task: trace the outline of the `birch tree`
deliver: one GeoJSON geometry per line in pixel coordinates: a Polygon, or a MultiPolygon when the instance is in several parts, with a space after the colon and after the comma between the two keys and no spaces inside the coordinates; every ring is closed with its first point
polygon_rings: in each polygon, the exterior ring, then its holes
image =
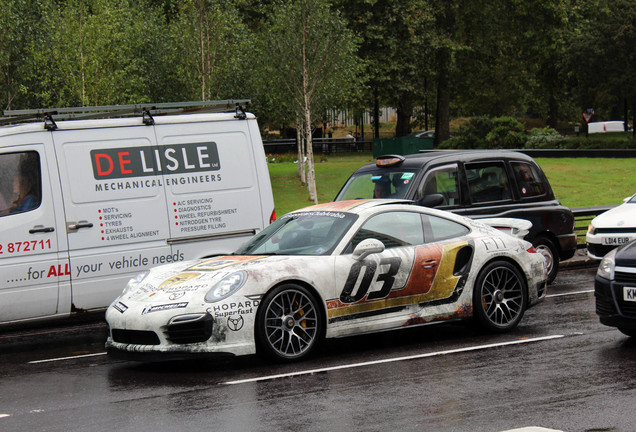
{"type": "Polygon", "coordinates": [[[239,94],[242,90],[241,83],[245,75],[244,71],[250,59],[247,55],[250,44],[250,33],[241,20],[234,2],[217,0],[183,0],[178,3],[177,19],[172,24],[172,35],[177,52],[178,68],[180,80],[186,92],[185,97],[191,99],[210,100],[228,98],[246,98],[246,94],[239,94]]]}
{"type": "Polygon", "coordinates": [[[291,102],[290,106],[297,121],[298,149],[300,169],[305,172],[308,191],[310,200],[317,204],[318,200],[315,178],[312,133],[314,124],[319,116],[327,107],[334,106],[350,93],[356,84],[361,70],[361,65],[356,55],[356,41],[346,22],[337,11],[331,9],[330,4],[324,0],[301,0],[280,3],[273,7],[271,15],[271,22],[265,31],[262,44],[265,72],[274,86],[270,89],[277,94],[278,100],[291,102]]]}

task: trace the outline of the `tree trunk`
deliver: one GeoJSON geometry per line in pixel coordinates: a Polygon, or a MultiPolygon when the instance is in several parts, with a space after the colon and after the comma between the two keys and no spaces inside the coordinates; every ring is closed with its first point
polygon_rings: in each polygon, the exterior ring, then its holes
{"type": "Polygon", "coordinates": [[[437,105],[436,112],[436,122],[434,142],[435,147],[438,147],[440,143],[450,138],[450,86],[449,79],[450,63],[451,59],[449,50],[447,48],[441,50],[439,54],[438,69],[437,105]]]}
{"type": "Polygon", "coordinates": [[[306,185],[305,154],[305,149],[304,132],[302,128],[297,128],[297,167],[298,175],[301,181],[302,185],[306,185]]]}
{"type": "Polygon", "coordinates": [[[413,111],[411,104],[407,103],[399,102],[397,109],[396,135],[396,137],[400,137],[407,136],[411,131],[411,125],[410,123],[413,111]]]}
{"type": "Polygon", "coordinates": [[[306,103],[304,125],[307,161],[307,183],[309,194],[309,199],[315,203],[313,204],[318,204],[317,192],[315,174],[313,151],[312,135],[311,130],[311,113],[308,100],[306,103]]]}
{"type": "Polygon", "coordinates": [[[633,137],[636,141],[636,98],[635,96],[632,100],[632,127],[633,137]]]}
{"type": "Polygon", "coordinates": [[[548,115],[547,122],[548,126],[556,130],[558,126],[558,104],[554,90],[551,88],[549,89],[550,95],[549,93],[548,110],[548,115]]]}
{"type": "Polygon", "coordinates": [[[309,199],[318,205],[317,191],[315,177],[312,136],[311,129],[312,124],[311,111],[311,98],[309,80],[309,67],[307,63],[306,46],[307,48],[307,31],[306,23],[303,23],[302,65],[303,99],[303,108],[302,113],[304,117],[302,122],[305,147],[305,153],[307,157],[307,185],[309,193],[309,199]]]}
{"type": "Polygon", "coordinates": [[[377,87],[374,88],[373,112],[374,138],[380,139],[380,115],[379,100],[377,87]]]}

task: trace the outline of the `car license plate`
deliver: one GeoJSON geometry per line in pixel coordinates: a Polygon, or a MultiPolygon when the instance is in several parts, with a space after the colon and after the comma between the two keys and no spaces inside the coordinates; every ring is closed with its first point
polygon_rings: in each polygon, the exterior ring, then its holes
{"type": "Polygon", "coordinates": [[[636,302],[636,287],[623,287],[624,295],[624,299],[625,301],[629,301],[636,302]]]}
{"type": "Polygon", "coordinates": [[[629,242],[629,237],[605,237],[603,238],[602,239],[602,243],[603,245],[616,246],[624,244],[628,242],[629,242]]]}

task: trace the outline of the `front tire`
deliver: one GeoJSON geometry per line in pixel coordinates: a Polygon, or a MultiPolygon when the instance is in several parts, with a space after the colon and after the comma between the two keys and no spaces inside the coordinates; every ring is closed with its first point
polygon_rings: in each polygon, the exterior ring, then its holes
{"type": "Polygon", "coordinates": [[[527,292],[525,279],[514,265],[505,261],[495,261],[486,265],[480,272],[476,280],[473,290],[473,311],[474,317],[480,326],[489,331],[501,333],[508,331],[516,327],[522,318],[527,306],[527,292]]]}
{"type": "Polygon", "coordinates": [[[256,339],[258,352],[274,360],[286,362],[300,359],[308,355],[315,347],[322,333],[323,322],[321,313],[318,308],[319,304],[315,297],[307,288],[294,284],[285,284],[274,289],[266,295],[259,306],[256,321],[256,339]]]}

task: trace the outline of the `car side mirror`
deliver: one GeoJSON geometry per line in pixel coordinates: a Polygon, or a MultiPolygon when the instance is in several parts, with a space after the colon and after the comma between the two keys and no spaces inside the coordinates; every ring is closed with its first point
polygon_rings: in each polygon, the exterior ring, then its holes
{"type": "Polygon", "coordinates": [[[384,244],[380,241],[376,239],[370,238],[371,239],[366,239],[360,242],[353,251],[353,255],[357,261],[361,261],[365,259],[369,255],[384,252],[385,248],[384,244]]]}
{"type": "Polygon", "coordinates": [[[444,202],[444,197],[440,194],[429,194],[416,201],[415,204],[420,206],[432,208],[436,207],[440,205],[444,202]]]}

